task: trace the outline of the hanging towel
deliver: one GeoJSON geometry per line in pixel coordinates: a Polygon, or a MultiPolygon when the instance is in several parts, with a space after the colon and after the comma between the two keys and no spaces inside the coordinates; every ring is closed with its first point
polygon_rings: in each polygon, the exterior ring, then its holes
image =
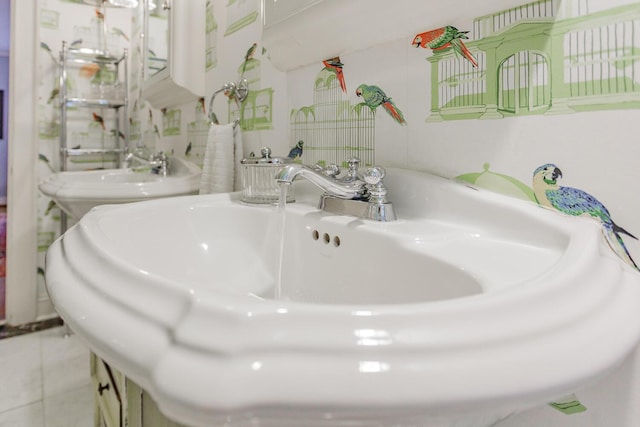
{"type": "Polygon", "coordinates": [[[240,188],[240,168],[237,166],[242,158],[243,154],[242,139],[240,128],[232,123],[225,125],[211,125],[209,130],[203,163],[199,194],[206,194],[230,192],[240,188]]]}

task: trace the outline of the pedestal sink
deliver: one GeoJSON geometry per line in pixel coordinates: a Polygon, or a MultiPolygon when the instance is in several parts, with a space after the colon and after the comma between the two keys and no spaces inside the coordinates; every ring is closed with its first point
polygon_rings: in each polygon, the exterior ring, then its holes
{"type": "Polygon", "coordinates": [[[475,189],[423,173],[390,169],[385,180],[399,220],[387,224],[319,212],[316,207],[318,192],[303,183],[296,183],[296,203],[287,205],[285,219],[272,207],[242,205],[236,193],[159,200],[94,209],[51,246],[47,255],[46,282],[52,301],[63,318],[97,354],[149,391],[167,417],[189,426],[489,426],[512,412],[559,398],[599,379],[620,363],[636,345],[640,336],[640,275],[619,260],[605,245],[598,223],[586,218],[570,218],[530,203],[475,189]],[[281,299],[275,299],[276,277],[280,276],[281,299]]]}
{"type": "Polygon", "coordinates": [[[38,185],[41,192],[55,201],[61,209],[75,219],[79,219],[91,209],[96,206],[104,204],[119,204],[168,197],[197,194],[199,188],[201,171],[198,166],[184,159],[172,156],[169,160],[169,174],[165,176],[156,175],[147,170],[138,170],[130,168],[54,173],[38,185]]]}

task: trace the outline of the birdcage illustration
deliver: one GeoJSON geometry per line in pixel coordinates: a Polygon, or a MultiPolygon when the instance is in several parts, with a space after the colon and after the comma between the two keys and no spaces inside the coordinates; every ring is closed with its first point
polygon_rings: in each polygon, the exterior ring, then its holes
{"type": "Polygon", "coordinates": [[[640,4],[634,3],[609,9],[596,9],[592,0],[541,0],[478,18],[474,22],[472,39],[466,45],[478,60],[478,68],[456,56],[452,49],[435,52],[428,60],[431,64],[432,84],[430,121],[477,118],[499,118],[531,114],[556,114],[605,109],[637,108],[640,103],[640,14],[640,4]]]}
{"type": "Polygon", "coordinates": [[[211,2],[207,2],[206,7],[206,29],[205,34],[206,40],[205,65],[205,69],[209,71],[217,66],[217,35],[218,25],[215,19],[213,6],[211,2]]]}
{"type": "Polygon", "coordinates": [[[305,107],[292,111],[290,119],[290,145],[294,146],[299,141],[303,141],[304,152],[301,160],[306,164],[327,164],[334,163],[340,165],[347,159],[351,157],[359,157],[362,165],[373,165],[375,161],[375,114],[371,109],[363,104],[352,105],[348,100],[343,99],[343,93],[335,74],[324,68],[318,75],[314,86],[313,105],[305,107]]]}

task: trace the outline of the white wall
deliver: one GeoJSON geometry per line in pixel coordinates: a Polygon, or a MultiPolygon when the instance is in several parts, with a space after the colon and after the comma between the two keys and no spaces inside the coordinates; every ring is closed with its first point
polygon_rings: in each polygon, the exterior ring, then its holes
{"type": "Polygon", "coordinates": [[[10,30],[10,0],[0,0],[0,90],[4,90],[3,109],[2,123],[4,124],[3,129],[3,133],[0,137],[0,203],[6,200],[7,174],[7,126],[9,77],[8,73],[9,69],[9,52],[10,30]]]}

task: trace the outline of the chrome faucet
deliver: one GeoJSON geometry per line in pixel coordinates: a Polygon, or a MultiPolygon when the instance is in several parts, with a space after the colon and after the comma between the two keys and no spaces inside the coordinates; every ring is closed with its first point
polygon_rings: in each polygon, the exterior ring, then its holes
{"type": "Polygon", "coordinates": [[[150,153],[149,150],[143,147],[137,147],[128,153],[123,160],[123,166],[126,168],[131,168],[135,170],[145,170],[150,167],[151,173],[163,176],[167,176],[169,172],[169,162],[168,157],[164,152],[150,153]]]}
{"type": "Polygon", "coordinates": [[[336,165],[331,165],[326,168],[317,165],[313,167],[301,164],[289,164],[280,169],[276,176],[276,182],[290,184],[298,177],[306,179],[324,191],[320,199],[319,208],[330,213],[347,215],[379,221],[394,221],[396,217],[393,206],[386,198],[387,190],[382,181],[386,173],[383,167],[376,166],[367,168],[362,176],[358,173],[359,159],[353,157],[347,161],[349,166],[346,176],[338,177],[340,170],[336,165]]]}

